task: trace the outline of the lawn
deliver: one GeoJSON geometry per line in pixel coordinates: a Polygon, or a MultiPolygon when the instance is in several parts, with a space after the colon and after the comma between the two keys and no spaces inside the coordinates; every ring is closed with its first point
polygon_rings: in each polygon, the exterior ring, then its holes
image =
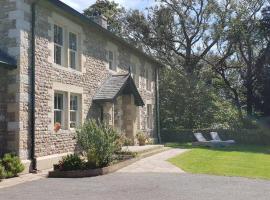
{"type": "Polygon", "coordinates": [[[218,175],[229,176],[239,176],[253,178],[270,179],[270,146],[247,146],[239,145],[232,147],[209,149],[211,148],[193,148],[188,144],[168,144],[167,146],[183,148],[190,148],[192,149],[185,153],[170,159],[168,161],[187,172],[191,173],[206,174],[218,175]]]}

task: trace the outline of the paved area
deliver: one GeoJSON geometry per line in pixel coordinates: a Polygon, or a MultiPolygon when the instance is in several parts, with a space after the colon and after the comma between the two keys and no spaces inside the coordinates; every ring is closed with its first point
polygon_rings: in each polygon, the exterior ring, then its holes
{"type": "MultiPolygon", "coordinates": [[[[45,170],[41,172],[40,172],[37,174],[29,174],[21,175],[21,176],[9,179],[5,179],[0,182],[0,189],[9,187],[24,183],[34,181],[41,179],[46,178],[47,175],[49,170],[45,170]]],[[[1,196],[0,198],[1,200],[1,196]]]]}
{"type": "Polygon", "coordinates": [[[52,200],[79,200],[83,199],[104,200],[163,200],[167,199],[182,200],[254,200],[269,200],[270,194],[270,181],[258,180],[244,178],[201,175],[195,175],[173,171],[173,167],[168,165],[164,164],[166,158],[179,153],[177,150],[171,150],[140,161],[132,166],[127,167],[115,173],[109,175],[91,178],[75,179],[42,179],[7,188],[0,189],[0,200],[52,200]],[[146,164],[146,169],[142,170],[143,166],[139,162],[146,164]],[[171,171],[165,173],[164,169],[171,171]],[[137,173],[134,173],[135,168],[137,173]]]}
{"type": "Polygon", "coordinates": [[[182,153],[186,151],[187,150],[179,149],[172,149],[167,151],[166,151],[147,158],[141,160],[137,162],[118,171],[117,173],[144,173],[148,172],[165,173],[185,173],[180,169],[178,168],[166,161],[168,159],[182,153]]]}
{"type": "Polygon", "coordinates": [[[103,200],[164,200],[168,199],[179,200],[253,200],[269,200],[270,192],[270,182],[266,181],[252,180],[241,178],[235,178],[199,175],[193,175],[181,173],[115,173],[105,176],[92,178],[76,179],[43,179],[0,190],[0,199],[3,200],[63,200],[80,200],[84,199],[103,200]]]}
{"type": "Polygon", "coordinates": [[[122,150],[125,151],[137,152],[139,153],[141,152],[150,150],[162,147],[164,147],[164,145],[147,145],[143,146],[126,146],[122,147],[122,150]]]}

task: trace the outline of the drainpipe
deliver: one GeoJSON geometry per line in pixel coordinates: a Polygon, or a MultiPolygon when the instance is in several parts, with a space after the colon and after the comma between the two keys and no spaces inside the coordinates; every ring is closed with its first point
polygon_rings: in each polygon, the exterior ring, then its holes
{"type": "Polygon", "coordinates": [[[157,67],[156,70],[156,75],[155,80],[156,78],[155,82],[156,81],[155,87],[156,93],[156,126],[158,139],[158,143],[160,143],[161,145],[162,140],[161,142],[160,127],[160,105],[159,90],[159,67],[157,67]]]}
{"type": "Polygon", "coordinates": [[[34,1],[31,5],[32,16],[32,20],[31,39],[31,44],[32,42],[31,51],[31,55],[32,53],[31,60],[32,67],[31,80],[31,114],[30,118],[31,124],[30,130],[31,136],[31,151],[32,169],[32,173],[36,173],[37,171],[37,167],[35,149],[35,77],[35,47],[35,32],[36,6],[36,2],[34,1]]]}

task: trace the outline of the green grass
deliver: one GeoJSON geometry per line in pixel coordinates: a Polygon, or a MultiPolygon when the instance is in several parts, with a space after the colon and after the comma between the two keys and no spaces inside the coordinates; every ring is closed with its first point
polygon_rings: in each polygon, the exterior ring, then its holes
{"type": "Polygon", "coordinates": [[[170,159],[168,161],[187,172],[191,173],[206,174],[228,176],[237,176],[253,178],[270,179],[270,146],[255,146],[239,145],[232,147],[220,148],[216,149],[204,148],[192,148],[190,144],[178,144],[172,143],[167,145],[168,146],[176,148],[190,148],[192,149],[187,152],[170,159]]]}

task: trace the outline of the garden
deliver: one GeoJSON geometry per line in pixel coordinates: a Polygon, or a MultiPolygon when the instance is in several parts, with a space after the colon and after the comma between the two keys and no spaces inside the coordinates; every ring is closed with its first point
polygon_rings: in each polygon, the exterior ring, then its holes
{"type": "Polygon", "coordinates": [[[270,180],[270,150],[269,146],[263,145],[242,145],[240,144],[233,146],[222,148],[214,148],[196,147],[192,147],[191,143],[168,143],[167,146],[175,148],[183,148],[191,150],[184,153],[168,160],[170,162],[174,165],[180,168],[189,173],[200,174],[205,174],[225,176],[235,176],[253,178],[266,179],[270,180]]]}
{"type": "Polygon", "coordinates": [[[1,160],[0,158],[0,181],[3,179],[16,177],[20,173],[24,170],[24,166],[19,159],[20,158],[13,154],[5,154],[1,160]]]}
{"type": "MultiPolygon", "coordinates": [[[[76,153],[63,157],[61,161],[58,164],[54,165],[54,171],[49,172],[49,177],[73,177],[73,178],[97,176],[113,172],[138,160],[137,153],[130,151],[126,147],[124,151],[122,146],[130,146],[134,143],[128,138],[123,135],[119,134],[116,130],[106,124],[94,120],[90,120],[85,122],[83,126],[77,129],[77,140],[79,149],[76,153]]],[[[143,133],[139,132],[136,136],[136,138],[140,146],[146,145],[149,141],[147,137],[143,133]]]]}

